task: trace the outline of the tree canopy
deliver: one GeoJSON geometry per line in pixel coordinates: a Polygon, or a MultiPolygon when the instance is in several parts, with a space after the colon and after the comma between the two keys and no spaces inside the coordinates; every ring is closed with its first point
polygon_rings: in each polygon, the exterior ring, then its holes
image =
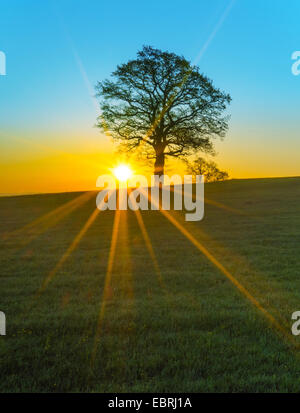
{"type": "Polygon", "coordinates": [[[150,150],[155,161],[155,174],[162,175],[164,171],[165,156],[183,157],[200,150],[206,152],[213,152],[213,145],[212,138],[219,137],[224,137],[228,127],[228,116],[224,116],[223,112],[231,100],[231,96],[214,87],[212,81],[200,73],[200,69],[192,64],[183,57],[169,52],[165,52],[145,45],[142,50],[137,53],[137,58],[120,65],[112,74],[112,79],[97,83],[96,90],[99,99],[102,112],[97,121],[97,125],[101,130],[109,131],[113,138],[126,144],[127,150],[131,151],[143,145],[150,150]]]}

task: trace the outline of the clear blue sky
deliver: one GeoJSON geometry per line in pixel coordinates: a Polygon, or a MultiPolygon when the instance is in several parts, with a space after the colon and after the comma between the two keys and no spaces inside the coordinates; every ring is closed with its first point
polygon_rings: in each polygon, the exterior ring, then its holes
{"type": "Polygon", "coordinates": [[[109,76],[118,64],[135,57],[137,50],[146,44],[180,54],[194,62],[205,45],[207,46],[198,63],[204,73],[214,80],[214,84],[232,95],[230,130],[225,141],[217,146],[219,153],[217,161],[236,177],[253,176],[300,175],[299,148],[299,112],[300,78],[291,74],[291,52],[300,49],[300,0],[213,0],[154,0],[148,1],[56,0],[0,0],[0,50],[5,52],[7,59],[7,76],[0,76],[0,145],[4,163],[12,162],[14,157],[30,156],[30,151],[21,151],[17,139],[25,138],[42,144],[55,146],[71,153],[78,151],[86,141],[86,151],[100,150],[105,141],[93,127],[96,115],[91,89],[96,82],[109,76]]]}

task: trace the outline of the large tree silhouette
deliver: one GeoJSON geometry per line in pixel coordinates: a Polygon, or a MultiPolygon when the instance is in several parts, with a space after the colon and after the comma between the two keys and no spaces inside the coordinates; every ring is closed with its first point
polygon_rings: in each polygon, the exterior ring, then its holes
{"type": "Polygon", "coordinates": [[[212,138],[225,136],[228,125],[228,118],[222,114],[231,100],[231,96],[214,87],[212,81],[200,73],[199,69],[184,58],[173,53],[165,52],[145,45],[142,50],[138,52],[136,59],[117,66],[116,71],[112,73],[112,80],[106,80],[97,83],[96,90],[100,103],[102,113],[97,122],[97,126],[104,131],[109,131],[114,139],[125,142],[128,150],[132,150],[143,145],[152,151],[155,162],[155,175],[164,175],[165,156],[183,157],[199,150],[206,152],[213,152],[213,145],[212,138]]]}

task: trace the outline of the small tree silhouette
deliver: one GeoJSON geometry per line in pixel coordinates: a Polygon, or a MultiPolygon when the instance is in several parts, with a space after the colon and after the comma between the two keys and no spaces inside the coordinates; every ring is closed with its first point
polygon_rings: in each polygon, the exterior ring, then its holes
{"type": "Polygon", "coordinates": [[[202,157],[198,157],[192,162],[187,161],[187,169],[188,173],[194,176],[197,175],[204,175],[205,177],[205,181],[208,182],[223,181],[228,179],[229,175],[226,171],[222,171],[218,168],[216,163],[212,161],[207,161],[203,158],[202,157]]]}

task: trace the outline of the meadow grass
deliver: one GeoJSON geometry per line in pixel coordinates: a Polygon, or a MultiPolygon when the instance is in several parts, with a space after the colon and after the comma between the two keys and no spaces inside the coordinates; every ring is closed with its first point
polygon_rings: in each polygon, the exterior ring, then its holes
{"type": "Polygon", "coordinates": [[[85,233],[79,233],[95,210],[95,194],[67,193],[0,198],[0,308],[7,316],[7,336],[0,336],[0,392],[287,392],[298,392],[300,388],[299,338],[291,335],[291,314],[300,309],[300,178],[236,180],[205,185],[205,217],[201,222],[187,223],[182,212],[169,212],[193,237],[210,252],[213,256],[247,292],[248,297],[159,211],[142,211],[141,215],[151,246],[145,240],[135,211],[120,211],[114,256],[111,246],[113,228],[117,226],[114,211],[99,212],[85,233]],[[275,319],[285,332],[280,331],[270,319],[275,319]],[[64,255],[75,239],[75,245],[64,255]],[[112,264],[107,274],[108,262],[112,264]]]}

